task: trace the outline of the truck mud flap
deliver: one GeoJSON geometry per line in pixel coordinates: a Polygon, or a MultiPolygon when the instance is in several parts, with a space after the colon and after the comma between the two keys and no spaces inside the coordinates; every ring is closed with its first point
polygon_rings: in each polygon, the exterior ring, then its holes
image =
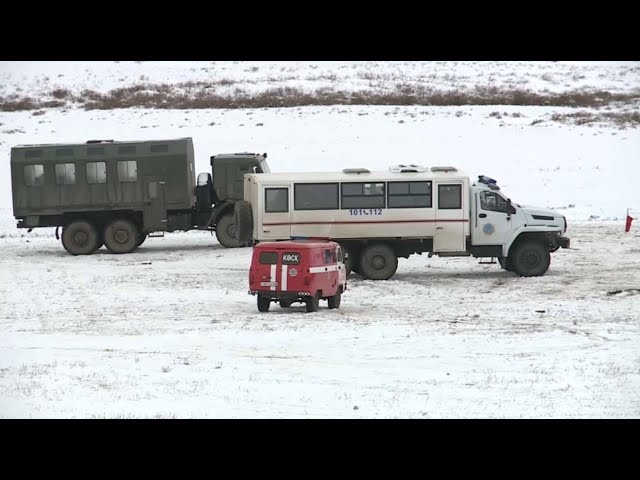
{"type": "Polygon", "coordinates": [[[60,239],[59,232],[60,226],[57,226],[55,232],[56,239],[58,240],[60,239]]]}

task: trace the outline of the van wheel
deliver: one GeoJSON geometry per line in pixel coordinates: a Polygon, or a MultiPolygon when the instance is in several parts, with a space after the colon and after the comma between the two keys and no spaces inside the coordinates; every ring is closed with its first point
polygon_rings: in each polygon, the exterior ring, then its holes
{"type": "Polygon", "coordinates": [[[319,293],[314,294],[316,295],[306,298],[306,311],[309,312],[314,312],[318,311],[319,307],[319,300],[320,298],[319,293]]]}
{"type": "Polygon", "coordinates": [[[235,238],[241,243],[247,242],[251,239],[253,227],[253,222],[251,206],[247,201],[237,201],[234,206],[234,210],[235,238]]]}
{"type": "Polygon", "coordinates": [[[241,242],[236,239],[236,230],[233,215],[230,213],[221,217],[216,224],[216,236],[220,244],[228,248],[235,248],[243,246],[244,242],[241,242]]]}
{"type": "Polygon", "coordinates": [[[507,271],[514,272],[512,262],[510,257],[498,257],[498,260],[500,264],[501,268],[507,271]]]}
{"type": "Polygon", "coordinates": [[[286,300],[280,300],[280,306],[283,308],[288,308],[292,305],[292,301],[286,300]]]}
{"type": "Polygon", "coordinates": [[[118,254],[131,253],[138,245],[140,232],[137,227],[132,221],[124,219],[118,219],[111,222],[106,228],[104,232],[104,244],[111,253],[118,254]]]}
{"type": "Polygon", "coordinates": [[[523,242],[514,249],[513,253],[509,256],[514,271],[519,275],[524,277],[539,276],[543,275],[548,270],[550,263],[550,254],[546,246],[538,242],[523,242]]]}
{"type": "Polygon", "coordinates": [[[365,279],[380,280],[386,280],[392,277],[396,272],[398,264],[398,260],[392,248],[384,244],[375,244],[366,248],[362,254],[360,261],[360,270],[361,274],[365,279]]]}
{"type": "Polygon", "coordinates": [[[262,312],[267,312],[269,311],[270,303],[270,298],[268,297],[262,296],[258,296],[257,299],[257,306],[259,311],[262,312]]]}
{"type": "Polygon", "coordinates": [[[339,308],[341,301],[341,290],[339,289],[334,296],[328,298],[328,308],[330,309],[334,309],[339,308]]]}
{"type": "Polygon", "coordinates": [[[93,253],[100,245],[100,240],[98,232],[94,225],[86,221],[74,221],[68,225],[64,226],[61,238],[63,246],[67,252],[73,255],[87,255],[93,253]]]}

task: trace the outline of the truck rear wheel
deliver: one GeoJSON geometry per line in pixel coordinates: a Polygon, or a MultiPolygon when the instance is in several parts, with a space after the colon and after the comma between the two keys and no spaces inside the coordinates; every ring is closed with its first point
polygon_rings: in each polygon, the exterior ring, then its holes
{"type": "Polygon", "coordinates": [[[139,243],[139,237],[140,233],[137,227],[132,221],[124,219],[118,219],[113,221],[105,228],[104,235],[104,244],[111,253],[118,254],[130,253],[138,247],[139,243]]]}
{"type": "Polygon", "coordinates": [[[216,224],[216,236],[220,244],[228,248],[236,248],[244,245],[244,243],[237,240],[236,237],[236,229],[234,221],[234,217],[232,212],[221,217],[216,224]]]}
{"type": "Polygon", "coordinates": [[[360,273],[365,279],[380,280],[386,280],[392,277],[396,272],[398,264],[398,259],[393,250],[390,246],[383,244],[377,244],[367,247],[363,252],[360,259],[360,273]]]}
{"type": "Polygon", "coordinates": [[[509,257],[514,271],[519,275],[524,277],[539,276],[543,275],[548,270],[550,263],[550,253],[543,243],[527,241],[517,245],[513,252],[509,257]]]}
{"type": "Polygon", "coordinates": [[[234,206],[235,238],[242,243],[248,242],[251,238],[253,229],[253,220],[251,206],[247,201],[237,201],[234,206]]]}
{"type": "Polygon", "coordinates": [[[267,312],[269,311],[270,303],[270,298],[264,296],[258,295],[257,300],[257,306],[259,311],[262,312],[267,312]]]}
{"type": "Polygon", "coordinates": [[[341,301],[341,290],[339,289],[334,296],[328,298],[328,308],[330,309],[334,309],[339,308],[341,301]]]}
{"type": "Polygon", "coordinates": [[[67,252],[73,255],[87,255],[93,253],[100,245],[100,240],[98,232],[94,225],[86,221],[79,220],[72,222],[64,227],[61,238],[63,246],[67,252]]]}

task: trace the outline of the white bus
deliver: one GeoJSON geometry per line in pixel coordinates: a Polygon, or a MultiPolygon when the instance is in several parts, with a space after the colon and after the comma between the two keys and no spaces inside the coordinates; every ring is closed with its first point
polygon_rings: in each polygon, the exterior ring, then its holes
{"type": "Polygon", "coordinates": [[[262,241],[285,240],[298,237],[323,237],[339,242],[347,254],[347,268],[369,279],[388,279],[395,274],[399,257],[407,258],[413,253],[445,256],[468,256],[498,259],[502,268],[524,276],[540,276],[548,270],[551,252],[569,247],[570,239],[564,236],[567,225],[565,217],[550,210],[516,205],[503,195],[495,180],[481,175],[476,182],[471,182],[468,176],[454,167],[425,167],[413,165],[398,165],[383,171],[374,172],[361,168],[346,169],[341,172],[245,174],[244,200],[236,205],[235,214],[236,234],[239,241],[262,241]]]}

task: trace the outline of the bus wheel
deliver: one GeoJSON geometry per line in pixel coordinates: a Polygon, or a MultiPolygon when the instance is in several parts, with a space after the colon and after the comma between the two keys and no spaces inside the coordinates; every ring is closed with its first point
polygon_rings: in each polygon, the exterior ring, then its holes
{"type": "Polygon", "coordinates": [[[398,259],[393,250],[390,246],[383,244],[375,244],[367,247],[363,252],[360,259],[360,273],[365,279],[380,280],[386,280],[392,277],[396,272],[398,264],[398,259]]]}

